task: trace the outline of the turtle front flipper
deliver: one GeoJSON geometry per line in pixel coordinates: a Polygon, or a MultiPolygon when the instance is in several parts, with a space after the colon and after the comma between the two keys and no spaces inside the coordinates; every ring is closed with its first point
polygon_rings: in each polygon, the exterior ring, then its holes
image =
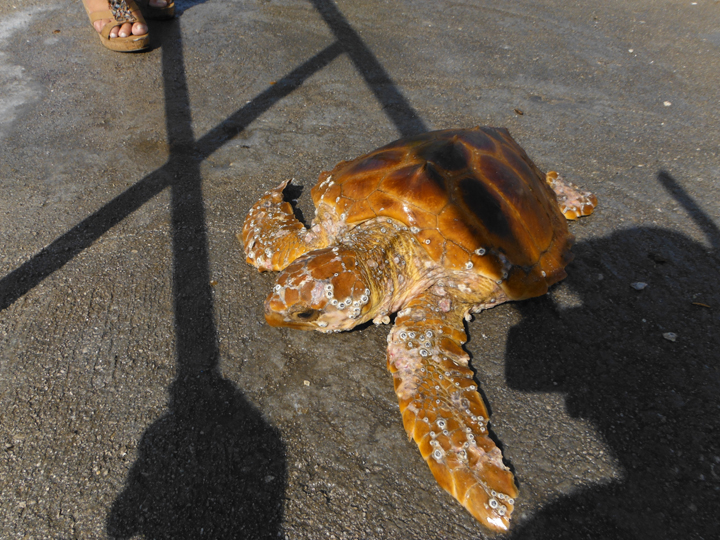
{"type": "Polygon", "coordinates": [[[281,271],[296,259],[309,251],[327,246],[327,239],[318,226],[308,230],[295,216],[291,205],[283,199],[283,191],[290,181],[284,181],[276,188],[268,191],[254,204],[245,220],[242,233],[237,235],[239,240],[243,243],[247,262],[262,271],[281,271]]]}
{"type": "Polygon", "coordinates": [[[457,302],[441,289],[437,293],[427,292],[408,303],[398,314],[395,325],[388,338],[388,368],[393,373],[395,390],[398,397],[404,425],[409,437],[414,439],[438,483],[453,496],[477,519],[489,528],[498,531],[507,531],[517,492],[512,473],[503,463],[501,451],[487,434],[488,413],[473,379],[473,372],[468,366],[469,357],[461,347],[466,340],[462,320],[470,305],[457,302]]]}
{"type": "Polygon", "coordinates": [[[580,188],[562,177],[555,171],[551,171],[546,174],[546,181],[554,191],[562,214],[569,220],[574,220],[580,217],[587,216],[593,213],[598,204],[597,196],[587,191],[581,191],[580,188]]]}

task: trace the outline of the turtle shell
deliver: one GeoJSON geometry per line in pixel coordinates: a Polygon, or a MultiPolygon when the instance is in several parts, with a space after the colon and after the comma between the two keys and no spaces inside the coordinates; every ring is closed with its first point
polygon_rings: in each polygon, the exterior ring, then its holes
{"type": "Polygon", "coordinates": [[[538,168],[504,128],[479,127],[474,129],[437,131],[399,140],[351,161],[339,163],[332,171],[322,173],[311,193],[316,208],[327,205],[337,218],[351,228],[376,217],[391,218],[407,227],[432,259],[450,270],[476,272],[499,283],[510,299],[516,300],[544,294],[549,286],[565,277],[564,267],[571,259],[570,248],[573,238],[559,209],[555,195],[538,168]]]}

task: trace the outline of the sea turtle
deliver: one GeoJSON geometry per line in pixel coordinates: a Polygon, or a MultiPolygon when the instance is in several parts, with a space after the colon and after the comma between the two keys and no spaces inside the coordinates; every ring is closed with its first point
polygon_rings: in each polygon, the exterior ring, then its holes
{"type": "Polygon", "coordinates": [[[552,172],[544,176],[505,128],[479,127],[426,133],[399,140],[356,159],[339,163],[331,172],[323,172],[311,193],[317,212],[310,230],[296,219],[291,205],[282,198],[287,181],[264,194],[248,213],[241,236],[248,262],[262,271],[282,271],[265,303],[265,318],[270,325],[325,332],[345,331],[371,320],[387,324],[396,311],[395,323],[388,337],[387,364],[393,378],[407,435],[414,439],[439,484],[465,506],[472,515],[492,530],[507,531],[517,492],[512,472],[504,465],[501,452],[487,433],[488,413],[468,365],[469,357],[462,347],[466,340],[463,322],[476,313],[509,300],[520,300],[545,294],[550,286],[565,277],[573,239],[565,220],[591,214],[598,201],[552,172]]]}

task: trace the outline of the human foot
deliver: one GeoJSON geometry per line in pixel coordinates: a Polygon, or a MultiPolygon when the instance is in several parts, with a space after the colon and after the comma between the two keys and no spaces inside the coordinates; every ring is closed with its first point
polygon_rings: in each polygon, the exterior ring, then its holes
{"type": "MultiPolygon", "coordinates": [[[[137,51],[147,48],[149,44],[148,28],[141,12],[133,0],[82,0],[87,13],[104,46],[115,51],[126,52],[137,51]]],[[[151,0],[156,3],[163,0],[151,0]]]]}
{"type": "MultiPolygon", "coordinates": [[[[139,36],[147,34],[148,28],[143,19],[139,9],[131,11],[132,16],[137,19],[134,23],[126,22],[120,26],[116,26],[110,30],[109,38],[126,37],[133,35],[139,36]]],[[[111,10],[108,0],[82,0],[89,14],[111,10]]],[[[114,21],[112,18],[104,18],[92,22],[95,29],[99,34],[105,25],[114,21]]],[[[153,0],[153,2],[161,2],[165,3],[165,0],[153,0]]]]}

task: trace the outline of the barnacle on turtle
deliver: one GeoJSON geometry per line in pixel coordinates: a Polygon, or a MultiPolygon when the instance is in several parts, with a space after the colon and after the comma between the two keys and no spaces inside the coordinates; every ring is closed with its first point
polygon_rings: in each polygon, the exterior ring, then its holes
{"type": "Polygon", "coordinates": [[[499,449],[487,433],[488,413],[468,367],[469,357],[462,347],[466,340],[463,318],[509,300],[520,300],[545,294],[550,286],[565,277],[573,239],[565,220],[591,214],[598,202],[594,196],[580,191],[553,171],[544,176],[504,127],[436,131],[402,139],[322,173],[311,193],[317,212],[310,230],[299,222],[282,194],[287,182],[266,193],[249,212],[241,236],[248,262],[261,270],[282,270],[265,304],[266,321],[271,325],[326,332],[347,330],[365,322],[390,323],[389,314],[398,313],[388,338],[387,365],[392,373],[406,432],[414,439],[438,483],[489,529],[507,531],[518,491],[499,449]]]}

